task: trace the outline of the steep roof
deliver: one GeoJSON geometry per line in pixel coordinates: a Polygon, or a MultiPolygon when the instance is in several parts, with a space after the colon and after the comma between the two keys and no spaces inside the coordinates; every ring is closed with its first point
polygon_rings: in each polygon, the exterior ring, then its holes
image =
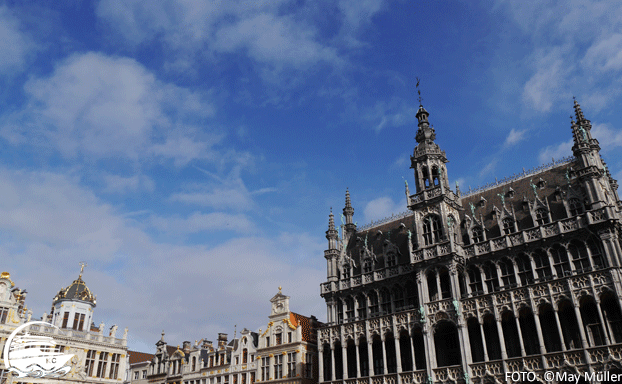
{"type": "Polygon", "coordinates": [[[153,359],[154,355],[146,353],[134,351],[128,351],[129,360],[129,364],[131,365],[136,363],[145,362],[149,362],[153,359]]]}

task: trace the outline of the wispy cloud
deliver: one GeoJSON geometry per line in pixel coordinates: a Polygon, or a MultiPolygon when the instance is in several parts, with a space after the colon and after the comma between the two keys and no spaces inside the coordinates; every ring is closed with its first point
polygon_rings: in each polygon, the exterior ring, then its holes
{"type": "Polygon", "coordinates": [[[569,141],[561,143],[557,145],[548,146],[540,151],[539,155],[539,159],[540,163],[549,163],[553,159],[560,159],[572,155],[571,149],[573,144],[573,140],[569,140],[569,141]]]}
{"type": "Polygon", "coordinates": [[[510,147],[524,140],[526,135],[528,131],[527,129],[523,130],[518,130],[512,129],[508,135],[504,143],[504,147],[510,147]]]}
{"type": "Polygon", "coordinates": [[[177,216],[171,217],[163,217],[155,216],[150,219],[151,225],[161,231],[176,234],[188,234],[204,232],[225,231],[232,231],[243,234],[248,235],[256,232],[256,228],[250,218],[243,214],[229,214],[221,212],[203,213],[199,212],[195,212],[186,218],[177,216]]]}
{"type": "Polygon", "coordinates": [[[364,219],[366,223],[377,220],[383,219],[390,216],[407,210],[405,199],[402,203],[396,203],[389,197],[381,197],[370,201],[366,204],[363,212],[364,216],[364,219]]]}
{"type": "Polygon", "coordinates": [[[22,30],[19,19],[14,15],[8,7],[4,6],[0,6],[0,73],[4,75],[17,72],[21,72],[27,59],[33,52],[36,48],[34,43],[22,30]]]}

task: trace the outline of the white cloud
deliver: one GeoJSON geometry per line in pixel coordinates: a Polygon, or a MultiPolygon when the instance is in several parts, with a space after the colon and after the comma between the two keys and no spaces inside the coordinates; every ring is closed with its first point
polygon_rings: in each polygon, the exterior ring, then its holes
{"type": "Polygon", "coordinates": [[[400,213],[407,210],[406,204],[405,200],[399,203],[395,203],[390,197],[381,197],[371,201],[367,203],[363,211],[365,223],[369,223],[369,222],[383,219],[390,216],[394,214],[400,213]]]}
{"type": "Polygon", "coordinates": [[[0,73],[9,74],[7,73],[22,72],[25,62],[27,58],[35,48],[34,42],[21,31],[20,22],[14,14],[5,6],[0,6],[0,73]]]}
{"type": "Polygon", "coordinates": [[[251,220],[248,216],[241,214],[234,215],[220,212],[207,213],[195,212],[187,218],[182,218],[178,216],[172,217],[152,217],[150,221],[151,225],[161,231],[172,233],[179,233],[183,234],[218,231],[232,231],[247,235],[256,231],[255,227],[251,220]]]}
{"type": "Polygon", "coordinates": [[[551,108],[554,102],[566,95],[562,90],[565,85],[566,78],[570,72],[572,65],[568,62],[565,53],[567,48],[557,47],[546,51],[541,51],[536,53],[533,58],[536,72],[527,82],[524,87],[523,94],[523,100],[529,107],[541,112],[548,112],[551,108]]]}
{"type": "Polygon", "coordinates": [[[106,185],[103,192],[110,193],[121,193],[143,191],[153,192],[155,188],[155,182],[149,177],[145,175],[136,175],[127,177],[111,174],[107,174],[103,176],[106,185]]]}
{"type": "Polygon", "coordinates": [[[160,82],[140,64],[133,59],[110,57],[97,53],[87,53],[72,56],[57,66],[51,76],[43,78],[33,78],[26,83],[25,89],[30,98],[30,104],[24,110],[9,117],[2,130],[2,136],[14,143],[21,141],[31,143],[44,142],[50,144],[65,156],[71,158],[82,156],[95,159],[104,158],[119,158],[140,161],[156,157],[171,158],[178,164],[184,164],[192,159],[216,157],[211,148],[221,140],[222,136],[203,134],[185,122],[189,120],[205,120],[214,114],[214,108],[199,95],[178,87],[160,82]]]}
{"type": "Polygon", "coordinates": [[[504,143],[504,147],[509,147],[514,145],[524,140],[527,132],[527,129],[518,131],[514,129],[512,129],[508,135],[504,143]]]}
{"type": "Polygon", "coordinates": [[[602,71],[614,71],[622,69],[622,34],[618,33],[615,33],[599,41],[594,43],[587,51],[583,59],[582,64],[588,68],[596,68],[602,71]]]}
{"type": "Polygon", "coordinates": [[[600,99],[597,104],[601,106],[608,105],[618,95],[621,84],[622,64],[622,36],[619,31],[622,26],[622,20],[619,16],[622,11],[622,3],[614,0],[591,1],[579,0],[545,2],[530,0],[517,2],[501,0],[496,2],[498,8],[506,9],[510,16],[521,29],[533,48],[532,53],[525,56],[524,66],[534,68],[523,88],[523,100],[527,108],[546,113],[561,100],[566,99],[574,93],[584,101],[586,95],[599,95],[600,99]],[[583,95],[576,94],[577,89],[582,90],[583,95]]]}
{"type": "Polygon", "coordinates": [[[617,130],[613,128],[607,124],[594,124],[591,131],[592,137],[598,140],[601,148],[605,152],[610,151],[619,147],[622,147],[622,129],[617,130]]]}
{"type": "Polygon", "coordinates": [[[486,176],[492,173],[495,169],[498,162],[498,159],[494,159],[484,166],[478,174],[479,179],[481,179],[486,176]]]}
{"type": "Polygon", "coordinates": [[[553,158],[557,160],[572,155],[572,149],[573,143],[572,139],[568,141],[561,143],[557,145],[548,146],[540,151],[539,156],[539,161],[543,164],[551,162],[553,158]]]}
{"type": "Polygon", "coordinates": [[[213,47],[217,50],[223,52],[232,52],[242,48],[246,50],[249,56],[259,62],[282,63],[290,64],[296,67],[304,66],[322,61],[338,62],[338,58],[334,49],[323,46],[316,42],[314,30],[290,17],[261,13],[251,18],[243,19],[230,25],[222,27],[216,32],[213,47]]]}
{"type": "Polygon", "coordinates": [[[373,108],[372,108],[362,115],[364,119],[375,125],[374,130],[378,132],[387,127],[399,127],[416,121],[416,108],[398,99],[393,99],[389,102],[377,101],[373,108]]]}
{"type": "MultiPolygon", "coordinates": [[[[83,277],[89,287],[98,297],[94,321],[129,329],[130,348],[139,345],[153,345],[163,328],[167,331],[166,339],[171,345],[190,338],[213,337],[219,332],[233,332],[230,319],[235,318],[239,327],[265,328],[270,310],[269,300],[281,284],[284,293],[290,295],[292,310],[307,315],[325,313],[325,307],[318,293],[318,286],[325,278],[325,267],[319,254],[324,247],[324,239],[303,233],[277,233],[272,237],[247,237],[234,239],[213,247],[203,245],[185,246],[156,241],[134,226],[133,221],[101,201],[72,178],[54,173],[17,171],[0,169],[0,228],[1,232],[0,251],[4,270],[9,271],[17,285],[28,290],[27,306],[34,310],[35,319],[47,310],[56,291],[77,277],[80,260],[89,263],[83,277]],[[161,315],[166,306],[166,316],[161,315]]],[[[198,232],[211,230],[209,222],[223,224],[229,219],[239,221],[235,230],[242,230],[246,225],[244,215],[208,214],[196,213],[187,218],[159,218],[158,224],[171,231],[182,230],[181,225],[198,232]]]]}

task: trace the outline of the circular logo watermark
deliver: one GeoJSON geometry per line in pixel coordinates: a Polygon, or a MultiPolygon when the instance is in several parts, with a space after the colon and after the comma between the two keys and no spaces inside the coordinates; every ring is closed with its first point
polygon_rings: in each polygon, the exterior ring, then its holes
{"type": "Polygon", "coordinates": [[[15,329],[6,341],[3,353],[3,358],[7,369],[17,377],[46,378],[56,378],[64,376],[73,368],[68,364],[74,355],[61,352],[53,338],[48,336],[38,335],[33,335],[26,331],[20,335],[20,332],[29,326],[38,324],[49,327],[58,328],[54,325],[43,321],[32,321],[24,324],[15,329]]]}

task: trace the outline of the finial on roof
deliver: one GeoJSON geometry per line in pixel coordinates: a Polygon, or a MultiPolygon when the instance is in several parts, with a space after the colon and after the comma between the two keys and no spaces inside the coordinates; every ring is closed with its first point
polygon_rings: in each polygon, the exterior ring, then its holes
{"type": "Polygon", "coordinates": [[[84,267],[88,265],[86,262],[82,262],[82,261],[78,263],[81,265],[80,275],[79,273],[79,278],[81,278],[83,273],[84,267]]]}
{"type": "Polygon", "coordinates": [[[423,100],[421,96],[421,92],[419,88],[420,82],[420,80],[417,76],[416,78],[416,82],[417,80],[416,86],[418,94],[419,95],[418,100],[420,104],[420,108],[422,105],[422,100],[423,100]]]}
{"type": "Polygon", "coordinates": [[[163,342],[164,338],[165,333],[163,329],[161,335],[161,339],[163,342]]]}
{"type": "Polygon", "coordinates": [[[281,293],[282,287],[280,286],[277,288],[279,289],[279,293],[281,293]]]}

